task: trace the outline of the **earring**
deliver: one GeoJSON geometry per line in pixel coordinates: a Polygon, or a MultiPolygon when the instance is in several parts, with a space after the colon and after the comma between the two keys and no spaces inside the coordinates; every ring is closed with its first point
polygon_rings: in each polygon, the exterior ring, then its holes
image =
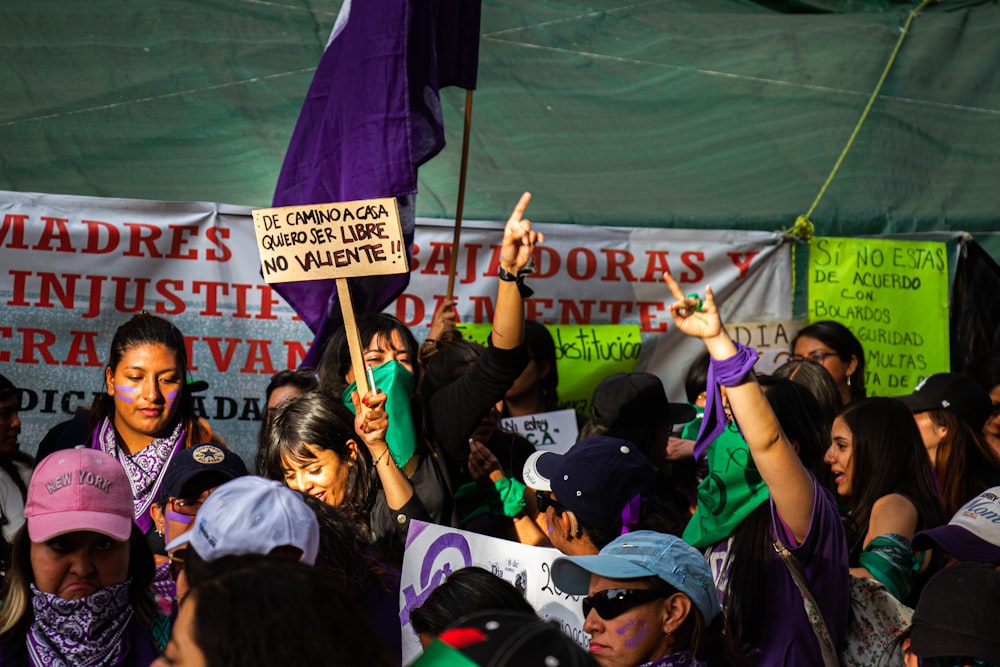
{"type": "Polygon", "coordinates": [[[163,537],[164,536],[164,532],[162,530],[158,529],[157,528],[156,533],[159,537],[163,537]]]}
{"type": "Polygon", "coordinates": [[[851,385],[851,377],[849,376],[848,375],[846,379],[847,383],[847,386],[850,387],[851,385]]]}

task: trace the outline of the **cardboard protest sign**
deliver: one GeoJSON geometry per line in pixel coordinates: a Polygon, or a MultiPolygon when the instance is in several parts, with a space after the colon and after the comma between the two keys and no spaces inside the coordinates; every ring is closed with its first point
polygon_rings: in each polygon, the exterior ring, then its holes
{"type": "Polygon", "coordinates": [[[865,383],[869,395],[891,396],[911,393],[922,379],[932,374],[949,371],[948,266],[945,243],[851,238],[813,238],[809,252],[808,315],[810,322],[828,319],[837,321],[848,327],[860,341],[865,351],[866,372],[865,383]]]}
{"type": "Polygon", "coordinates": [[[517,433],[533,444],[537,450],[543,450],[564,453],[576,442],[578,435],[578,426],[576,412],[569,409],[565,409],[517,417],[508,417],[501,420],[500,425],[501,430],[512,433],[517,433]]]}
{"type": "Polygon", "coordinates": [[[290,282],[308,280],[408,273],[407,257],[395,198],[378,199],[253,210],[252,214],[261,258],[263,279],[268,283],[290,282]]]}
{"type": "Polygon", "coordinates": [[[421,605],[433,590],[458,569],[470,566],[482,567],[514,585],[534,608],[541,618],[558,622],[564,632],[585,649],[589,646],[589,635],[583,631],[582,596],[570,596],[556,588],[551,577],[551,562],[562,554],[554,548],[536,547],[438,525],[412,520],[408,533],[400,584],[400,619],[404,664],[410,664],[421,652],[420,643],[410,623],[410,612],[421,605]]]}
{"type": "MultiPolygon", "coordinates": [[[[642,345],[640,329],[638,324],[578,325],[559,325],[545,324],[555,342],[557,365],[559,376],[558,390],[560,407],[586,414],[594,390],[603,378],[614,373],[635,371],[642,345]]],[[[490,324],[469,324],[461,323],[456,326],[467,339],[485,344],[491,329],[490,324]]]]}
{"type": "Polygon", "coordinates": [[[802,320],[780,320],[782,321],[725,323],[726,328],[733,340],[756,349],[759,355],[759,359],[754,368],[757,373],[770,373],[789,360],[791,356],[790,343],[804,324],[802,320]]]}

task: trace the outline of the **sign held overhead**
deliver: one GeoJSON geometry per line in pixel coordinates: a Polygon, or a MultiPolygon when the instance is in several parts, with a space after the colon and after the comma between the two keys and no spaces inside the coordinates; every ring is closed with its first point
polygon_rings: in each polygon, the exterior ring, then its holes
{"type": "Polygon", "coordinates": [[[377,199],[253,210],[252,214],[260,253],[264,280],[269,283],[407,273],[409,269],[395,198],[377,199]]]}

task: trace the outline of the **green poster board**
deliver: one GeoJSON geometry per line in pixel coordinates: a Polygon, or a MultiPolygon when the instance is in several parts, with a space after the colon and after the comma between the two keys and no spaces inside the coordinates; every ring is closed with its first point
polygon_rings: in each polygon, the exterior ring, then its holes
{"type": "Polygon", "coordinates": [[[950,370],[947,251],[944,243],[852,238],[817,238],[810,243],[808,270],[808,321],[835,320],[847,326],[860,340],[865,351],[867,393],[871,396],[891,396],[911,393],[919,382],[929,375],[950,370]]]}
{"type": "MultiPolygon", "coordinates": [[[[641,348],[640,328],[638,324],[621,325],[545,325],[555,342],[559,378],[558,391],[560,408],[569,408],[588,415],[590,400],[594,390],[603,378],[613,373],[634,372],[641,348]]],[[[490,324],[460,324],[456,325],[466,339],[485,345],[492,328],[490,324]]]]}

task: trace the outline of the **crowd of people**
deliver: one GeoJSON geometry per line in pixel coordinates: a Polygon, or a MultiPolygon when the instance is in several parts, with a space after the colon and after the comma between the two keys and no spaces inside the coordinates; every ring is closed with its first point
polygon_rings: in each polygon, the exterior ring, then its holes
{"type": "Polygon", "coordinates": [[[422,345],[402,322],[381,313],[356,318],[371,391],[360,394],[346,331],[330,339],[318,368],[282,371],[270,379],[255,460],[244,462],[195,413],[183,335],[170,321],[144,312],[116,330],[103,377],[106,390],[90,409],[50,428],[33,458],[21,451],[18,388],[0,375],[0,502],[4,581],[0,611],[0,665],[401,665],[400,576],[411,521],[419,520],[559,551],[551,566],[553,585],[578,602],[590,644],[583,648],[538,615],[519,589],[483,568],[458,569],[408,613],[423,651],[415,665],[600,665],[604,667],[881,665],[1000,666],[1000,359],[985,360],[972,375],[937,373],[900,398],[866,397],[863,347],[844,325],[816,321],[796,334],[789,361],[768,376],[755,373],[756,351],[729,338],[710,287],[701,297],[684,294],[668,273],[663,291],[676,329],[704,343],[705,353],[683,370],[687,401],[670,403],[659,376],[641,372],[614,374],[599,382],[576,444],[559,454],[499,428],[501,417],[543,413],[559,407],[555,348],[544,326],[525,319],[524,297],[533,249],[542,239],[524,216],[530,196],[523,196],[504,228],[492,332],[487,345],[470,343],[455,327],[454,302],[442,304],[422,345]],[[890,626],[864,625],[865,603],[887,605],[898,612],[890,626]]]}

